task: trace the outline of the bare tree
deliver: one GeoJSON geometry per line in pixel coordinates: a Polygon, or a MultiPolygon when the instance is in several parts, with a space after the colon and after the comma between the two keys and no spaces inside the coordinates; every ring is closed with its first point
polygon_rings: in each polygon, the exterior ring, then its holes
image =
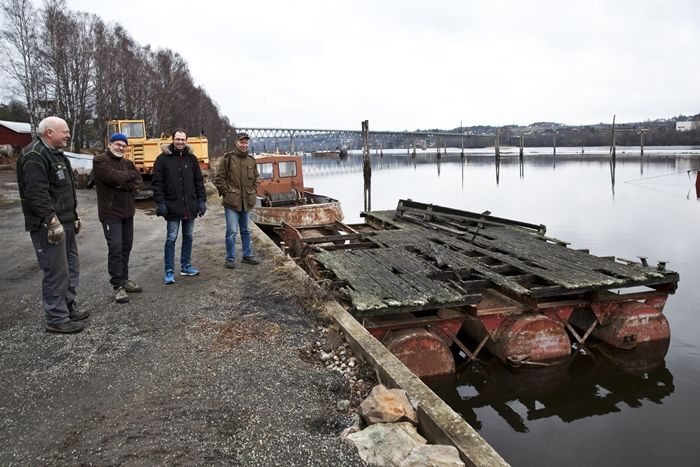
{"type": "Polygon", "coordinates": [[[14,96],[22,96],[28,111],[32,131],[34,131],[42,114],[40,102],[43,93],[45,81],[45,73],[41,66],[37,30],[37,23],[38,15],[30,0],[0,0],[0,11],[3,17],[3,25],[0,34],[0,48],[5,57],[3,67],[10,79],[8,90],[14,96]]]}
{"type": "Polygon", "coordinates": [[[94,76],[94,53],[95,43],[93,31],[93,17],[84,13],[74,13],[67,9],[64,0],[48,0],[42,14],[44,24],[43,32],[44,36],[42,57],[47,69],[51,70],[49,82],[49,88],[55,104],[56,113],[64,117],[71,127],[71,148],[80,147],[85,140],[85,122],[90,112],[88,107],[94,100],[93,86],[94,76]]]}
{"type": "Polygon", "coordinates": [[[10,78],[9,97],[25,101],[30,117],[33,127],[48,112],[60,115],[69,123],[73,139],[71,147],[80,147],[104,132],[106,121],[113,119],[145,119],[149,133],[154,136],[172,131],[175,127],[184,127],[193,135],[204,132],[216,149],[232,129],[228,119],[222,118],[216,105],[204,90],[194,84],[186,61],[177,53],[168,49],[153,51],[136,43],[121,25],[107,25],[96,16],[68,10],[65,0],[46,0],[42,10],[33,9],[31,0],[0,0],[0,11],[6,25],[0,35],[0,46],[6,58],[6,71],[10,78]]]}

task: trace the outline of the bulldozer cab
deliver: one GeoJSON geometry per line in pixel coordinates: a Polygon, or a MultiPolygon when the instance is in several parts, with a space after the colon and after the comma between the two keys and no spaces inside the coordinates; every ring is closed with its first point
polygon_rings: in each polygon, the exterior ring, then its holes
{"type": "MultiPolygon", "coordinates": [[[[107,131],[105,145],[107,148],[107,143],[112,134],[118,133],[122,133],[128,138],[128,146],[125,152],[125,157],[133,162],[139,171],[145,176],[151,174],[155,160],[161,152],[161,146],[165,144],[170,144],[171,140],[170,136],[163,135],[159,138],[148,138],[145,129],[145,124],[144,120],[112,120],[107,122],[107,131]]],[[[188,138],[187,144],[189,145],[196,156],[201,169],[209,169],[208,146],[208,141],[205,136],[188,138]]]]}
{"type": "Polygon", "coordinates": [[[119,133],[123,133],[130,139],[140,139],[142,140],[146,138],[145,125],[144,120],[135,120],[131,121],[125,120],[119,120],[115,121],[108,122],[108,128],[107,135],[109,138],[112,134],[119,133]]]}

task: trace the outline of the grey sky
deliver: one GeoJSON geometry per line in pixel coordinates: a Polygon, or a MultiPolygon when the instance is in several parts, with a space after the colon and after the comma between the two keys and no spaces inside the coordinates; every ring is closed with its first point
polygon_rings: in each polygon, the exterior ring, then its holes
{"type": "Polygon", "coordinates": [[[235,125],[304,128],[359,128],[361,120],[370,119],[370,128],[400,130],[458,127],[460,123],[501,125],[551,121],[572,124],[609,122],[616,113],[618,123],[700,113],[700,0],[476,1],[411,1],[257,0],[253,2],[130,0],[113,1],[67,0],[70,9],[96,13],[108,22],[120,22],[139,44],[171,49],[183,55],[197,84],[205,89],[235,125]]]}

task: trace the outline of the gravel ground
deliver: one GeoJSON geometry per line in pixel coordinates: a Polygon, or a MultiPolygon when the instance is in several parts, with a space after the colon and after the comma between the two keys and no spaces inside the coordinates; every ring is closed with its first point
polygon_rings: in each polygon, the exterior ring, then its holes
{"type": "Polygon", "coordinates": [[[303,287],[289,283],[270,249],[255,242],[264,259],[260,266],[240,265],[234,270],[224,269],[224,215],[217,199],[211,199],[208,214],[197,222],[192,263],[203,272],[197,277],[176,276],[175,285],[162,284],[162,260],[165,225],[148,204],[139,206],[135,221],[136,244],[131,259],[132,277],[144,287],[144,293],[131,295],[130,304],[114,304],[106,270],[106,246],[97,217],[94,190],[79,190],[79,211],[85,227],[78,237],[81,260],[80,306],[91,311],[85,332],[75,335],[56,335],[44,332],[40,298],[41,276],[16,196],[15,171],[0,171],[0,229],[6,253],[0,269],[0,291],[4,305],[0,309],[0,465],[75,464],[87,465],[142,464],[315,465],[364,465],[354,449],[342,443],[339,433],[353,422],[351,415],[337,410],[337,401],[350,398],[350,385],[339,373],[329,371],[310,353],[316,342],[324,340],[326,323],[311,310],[309,297],[298,299],[303,287]]]}

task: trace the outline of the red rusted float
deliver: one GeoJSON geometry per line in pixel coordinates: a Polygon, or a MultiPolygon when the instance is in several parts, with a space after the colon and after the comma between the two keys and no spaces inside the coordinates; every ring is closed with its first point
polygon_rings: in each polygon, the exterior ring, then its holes
{"type": "Polygon", "coordinates": [[[494,315],[488,316],[470,317],[464,321],[462,328],[469,337],[477,341],[482,341],[488,337],[486,345],[490,352],[506,363],[516,364],[557,361],[569,356],[571,352],[571,343],[562,323],[540,314],[532,313],[505,316],[494,315]]]}
{"type": "Polygon", "coordinates": [[[434,332],[419,328],[412,329],[406,329],[386,334],[383,340],[384,345],[408,368],[419,377],[427,377],[455,373],[455,364],[453,356],[444,338],[434,332]]]}
{"type": "Polygon", "coordinates": [[[461,325],[467,314],[462,310],[447,308],[441,308],[433,314],[420,317],[412,315],[393,315],[379,316],[372,319],[366,319],[364,325],[373,336],[379,340],[401,361],[415,374],[420,377],[436,376],[454,373],[455,369],[455,362],[450,347],[453,343],[469,352],[457,338],[461,325]]]}
{"type": "Polygon", "coordinates": [[[594,303],[587,307],[577,309],[568,320],[577,328],[583,330],[589,329],[596,323],[591,332],[593,336],[609,344],[622,349],[631,349],[643,342],[662,341],[670,338],[670,329],[667,319],[662,313],[663,304],[656,301],[646,303],[632,301],[619,303],[594,303]]]}

